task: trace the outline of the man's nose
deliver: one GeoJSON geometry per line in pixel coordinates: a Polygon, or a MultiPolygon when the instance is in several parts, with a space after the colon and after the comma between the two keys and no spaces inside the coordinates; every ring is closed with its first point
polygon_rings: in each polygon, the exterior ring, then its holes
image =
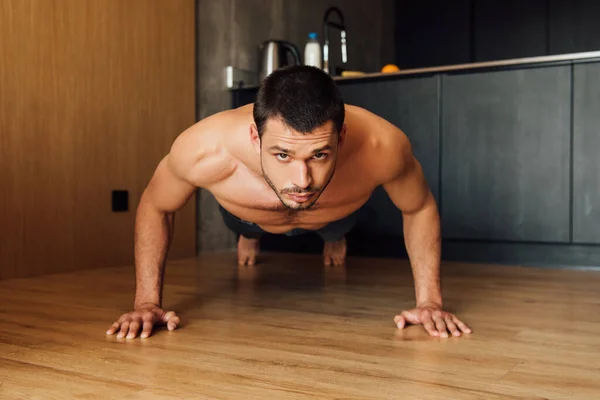
{"type": "Polygon", "coordinates": [[[293,184],[298,187],[304,189],[308,188],[312,183],[312,178],[310,174],[310,171],[307,164],[303,162],[299,162],[294,172],[293,184]]]}

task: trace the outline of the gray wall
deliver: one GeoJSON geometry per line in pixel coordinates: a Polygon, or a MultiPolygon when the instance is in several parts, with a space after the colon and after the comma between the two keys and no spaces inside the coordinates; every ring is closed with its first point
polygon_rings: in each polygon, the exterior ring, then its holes
{"type": "MultiPolygon", "coordinates": [[[[231,107],[230,95],[224,88],[223,71],[225,66],[232,65],[239,69],[255,70],[257,63],[257,46],[266,39],[282,39],[292,41],[303,52],[308,33],[315,30],[321,38],[324,11],[330,6],[338,6],[344,14],[347,29],[348,61],[346,68],[368,72],[379,71],[383,65],[394,62],[395,50],[394,33],[395,1],[389,0],[198,0],[198,61],[199,65],[198,86],[198,116],[203,118],[231,107]]],[[[221,220],[216,202],[210,193],[202,190],[199,197],[199,226],[198,245],[201,252],[226,250],[235,248],[235,238],[225,227],[221,220]]],[[[339,36],[335,30],[331,32],[331,60],[338,66],[341,59],[339,44],[339,36]]]]}

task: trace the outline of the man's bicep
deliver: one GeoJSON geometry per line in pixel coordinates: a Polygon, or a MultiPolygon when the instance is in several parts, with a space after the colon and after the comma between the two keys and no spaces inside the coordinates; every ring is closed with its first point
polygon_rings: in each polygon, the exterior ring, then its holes
{"type": "Polygon", "coordinates": [[[197,189],[197,187],[184,179],[178,174],[169,159],[169,154],[160,161],[143,194],[142,199],[151,204],[161,211],[170,212],[174,212],[180,209],[186,204],[197,189]]]}
{"type": "Polygon", "coordinates": [[[404,213],[411,213],[419,211],[428,205],[432,200],[432,195],[425,178],[420,162],[415,158],[411,154],[405,164],[403,168],[397,175],[387,182],[383,184],[383,187],[393,203],[404,213]]]}

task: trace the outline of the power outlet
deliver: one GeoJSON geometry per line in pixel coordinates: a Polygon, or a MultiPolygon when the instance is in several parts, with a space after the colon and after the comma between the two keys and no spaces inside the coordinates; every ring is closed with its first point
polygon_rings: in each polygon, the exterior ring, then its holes
{"type": "Polygon", "coordinates": [[[129,198],[127,190],[112,190],[112,212],[127,212],[129,208],[129,198]]]}

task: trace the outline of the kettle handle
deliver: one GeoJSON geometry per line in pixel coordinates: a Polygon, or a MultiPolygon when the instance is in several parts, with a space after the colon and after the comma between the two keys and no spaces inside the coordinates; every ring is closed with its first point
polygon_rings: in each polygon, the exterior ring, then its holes
{"type": "Polygon", "coordinates": [[[302,62],[300,53],[298,49],[293,43],[286,41],[282,41],[280,42],[283,48],[291,53],[295,60],[297,66],[298,65],[302,65],[302,62]]]}

